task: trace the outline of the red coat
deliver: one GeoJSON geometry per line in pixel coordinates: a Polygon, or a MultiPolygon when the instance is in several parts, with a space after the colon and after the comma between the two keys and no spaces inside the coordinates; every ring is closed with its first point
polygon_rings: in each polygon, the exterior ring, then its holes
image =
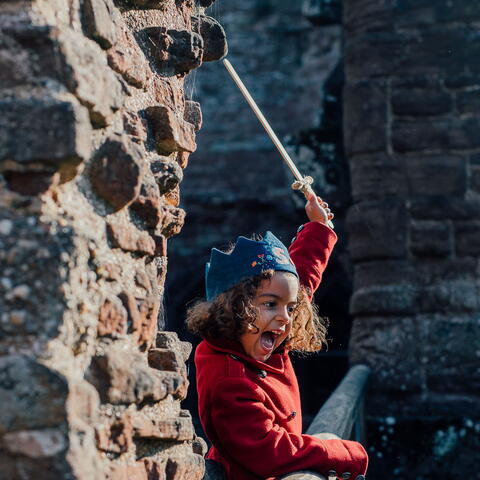
{"type": "MultiPolygon", "coordinates": [[[[321,440],[301,433],[302,419],[298,384],[287,350],[277,349],[265,363],[255,360],[244,353],[240,343],[223,340],[211,341],[203,340],[197,348],[195,355],[200,418],[205,431],[213,446],[206,456],[223,464],[229,480],[248,480],[271,479],[293,471],[309,469],[325,474],[330,469],[336,470],[338,474],[348,471],[354,480],[356,476],[366,472],[368,457],[362,446],[356,442],[340,440],[321,440]]],[[[313,293],[318,286],[337,236],[328,227],[316,222],[308,222],[297,235],[296,239],[289,249],[303,285],[308,286],[313,293]]]]}

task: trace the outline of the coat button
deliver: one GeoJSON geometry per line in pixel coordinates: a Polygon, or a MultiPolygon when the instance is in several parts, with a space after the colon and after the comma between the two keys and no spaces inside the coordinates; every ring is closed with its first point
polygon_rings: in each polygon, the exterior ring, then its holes
{"type": "Polygon", "coordinates": [[[332,478],[336,479],[337,475],[336,471],[334,470],[329,470],[327,473],[328,479],[332,478]]]}
{"type": "Polygon", "coordinates": [[[341,478],[345,480],[347,480],[351,477],[351,473],[349,472],[344,472],[343,474],[342,472],[341,478]]]}
{"type": "Polygon", "coordinates": [[[365,480],[365,476],[363,475],[358,475],[355,480],[365,480]]]}
{"type": "Polygon", "coordinates": [[[302,229],[303,231],[304,225],[303,224],[299,226],[297,230],[297,233],[301,231],[302,229]]]}
{"type": "Polygon", "coordinates": [[[258,376],[261,378],[266,378],[267,376],[267,372],[264,370],[259,370],[258,372],[258,376]]]}

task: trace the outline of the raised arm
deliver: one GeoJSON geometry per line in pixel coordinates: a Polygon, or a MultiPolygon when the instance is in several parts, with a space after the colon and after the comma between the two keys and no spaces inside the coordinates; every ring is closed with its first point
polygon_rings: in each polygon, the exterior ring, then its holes
{"type": "Polygon", "coordinates": [[[290,256],[296,267],[300,280],[300,284],[307,288],[311,299],[320,284],[323,273],[328,263],[329,258],[337,239],[336,233],[324,224],[316,221],[311,221],[301,226],[294,240],[289,249],[290,256]]]}

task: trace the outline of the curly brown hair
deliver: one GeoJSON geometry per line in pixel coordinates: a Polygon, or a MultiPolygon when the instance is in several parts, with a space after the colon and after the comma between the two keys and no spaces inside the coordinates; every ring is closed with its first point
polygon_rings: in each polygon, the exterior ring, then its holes
{"type": "MultiPolygon", "coordinates": [[[[207,339],[217,339],[238,340],[241,334],[259,329],[255,326],[258,310],[252,303],[261,282],[273,278],[274,270],[266,270],[259,275],[245,279],[227,291],[219,295],[211,301],[200,301],[187,310],[187,326],[191,332],[207,339]]],[[[300,286],[297,303],[292,316],[292,327],[290,333],[285,342],[285,347],[290,350],[304,353],[317,351],[327,344],[326,339],[328,320],[319,316],[315,305],[310,302],[308,292],[304,287],[300,286]]]]}

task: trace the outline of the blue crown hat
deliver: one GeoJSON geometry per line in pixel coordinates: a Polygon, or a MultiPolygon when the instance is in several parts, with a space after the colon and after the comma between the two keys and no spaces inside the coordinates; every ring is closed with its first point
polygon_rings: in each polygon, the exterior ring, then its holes
{"type": "Polygon", "coordinates": [[[238,237],[232,253],[225,253],[215,248],[211,250],[210,262],[206,264],[205,276],[206,280],[206,297],[209,302],[221,293],[225,292],[246,278],[258,275],[266,270],[284,271],[292,273],[298,278],[298,274],[285,245],[268,230],[263,240],[255,241],[242,236],[238,237]]]}

